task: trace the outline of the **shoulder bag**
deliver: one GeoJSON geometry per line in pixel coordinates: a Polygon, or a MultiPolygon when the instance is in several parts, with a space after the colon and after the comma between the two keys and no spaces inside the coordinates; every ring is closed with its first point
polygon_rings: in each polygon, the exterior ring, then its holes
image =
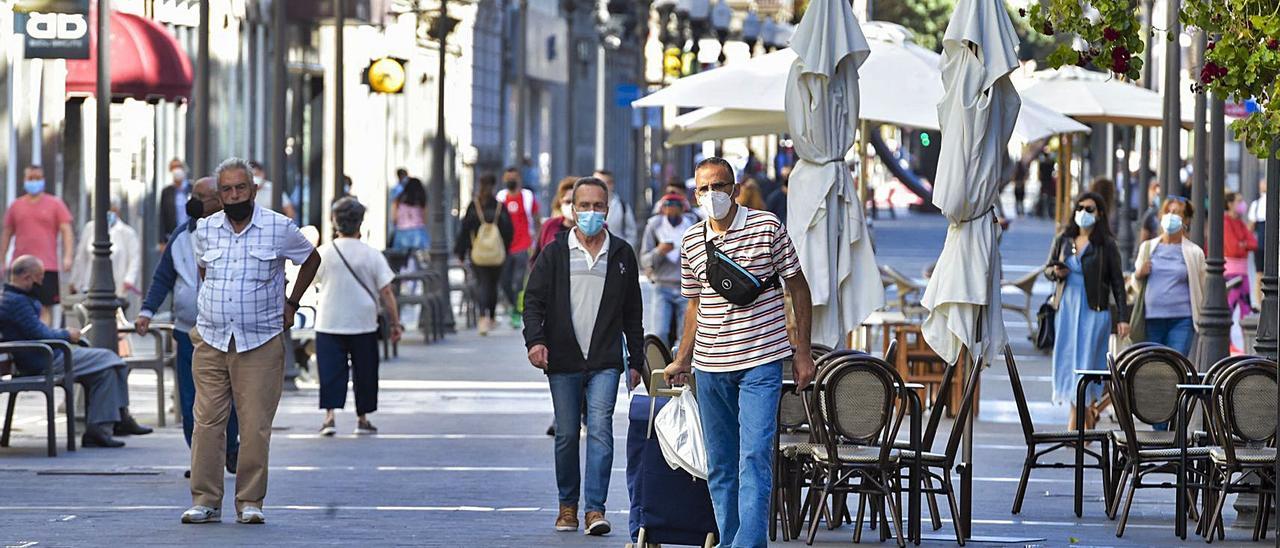
{"type": "MultiPolygon", "coordinates": [[[[1057,293],[1056,288],[1040,307],[1037,313],[1037,331],[1035,341],[1036,348],[1043,351],[1052,349],[1056,340],[1056,313],[1058,305],[1055,299],[1057,293]]],[[[1060,236],[1055,242],[1049,263],[1060,260],[1060,256],[1063,240],[1060,236]]]]}
{"type": "Polygon", "coordinates": [[[335,240],[333,243],[333,248],[338,255],[348,271],[374,302],[377,312],[377,334],[378,340],[384,340],[389,338],[390,333],[389,322],[386,317],[386,312],[376,295],[361,279],[350,264],[345,258],[335,240]]]}
{"type": "Polygon", "coordinates": [[[743,306],[751,304],[766,291],[781,287],[779,276],[776,272],[767,279],[762,280],[752,274],[715,247],[711,240],[707,237],[709,229],[704,223],[704,235],[706,251],[706,262],[705,277],[707,282],[715,292],[734,305],[743,306]]]}

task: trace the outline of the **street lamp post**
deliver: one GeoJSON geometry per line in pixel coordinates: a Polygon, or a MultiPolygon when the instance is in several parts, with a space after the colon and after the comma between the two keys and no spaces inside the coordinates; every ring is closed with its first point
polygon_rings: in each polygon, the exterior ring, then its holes
{"type": "MultiPolygon", "coordinates": [[[[1207,189],[1208,139],[1205,112],[1207,104],[1206,93],[1195,93],[1194,104],[1194,163],[1191,201],[1198,207],[1205,203],[1207,189]]],[[[1195,64],[1193,74],[1199,75],[1199,68],[1203,66],[1207,44],[1207,37],[1204,31],[1196,32],[1195,64]]],[[[1197,215],[1191,219],[1190,235],[1193,241],[1204,246],[1206,215],[1197,215]]]]}
{"type": "Polygon", "coordinates": [[[93,196],[94,237],[90,284],[86,302],[89,323],[92,328],[89,334],[90,343],[95,347],[118,351],[116,315],[119,304],[115,291],[111,258],[111,246],[106,213],[109,209],[110,177],[109,163],[110,151],[110,108],[111,104],[110,49],[110,29],[111,13],[110,0],[97,0],[97,31],[96,134],[95,183],[93,196]]]}
{"type": "MultiPolygon", "coordinates": [[[[1132,183],[1129,171],[1121,162],[1117,162],[1109,175],[1115,177],[1120,186],[1117,208],[1117,215],[1120,221],[1117,225],[1117,239],[1123,264],[1127,267],[1131,265],[1135,238],[1133,224],[1130,219],[1130,210],[1129,201],[1132,194],[1132,183]]],[[[1107,126],[1113,142],[1119,145],[1118,150],[1125,151],[1124,159],[1127,163],[1132,137],[1132,131],[1124,130],[1113,124],[1107,126]]],[[[1107,151],[1114,158],[1115,152],[1107,151]]]]}
{"type": "Polygon", "coordinates": [[[210,65],[209,49],[210,9],[209,0],[200,0],[198,5],[199,17],[199,25],[197,29],[197,66],[193,105],[194,109],[194,123],[192,161],[192,168],[197,179],[210,173],[209,151],[210,125],[210,65]]]}
{"type": "Polygon", "coordinates": [[[333,163],[334,179],[333,186],[335,198],[342,195],[344,185],[345,157],[345,94],[344,53],[345,9],[343,0],[333,0],[333,7],[335,18],[334,87],[334,138],[333,163]]]}
{"type": "Polygon", "coordinates": [[[287,96],[286,92],[289,82],[287,69],[288,35],[287,16],[285,2],[276,1],[272,3],[272,48],[271,103],[269,125],[269,151],[267,156],[269,176],[273,182],[272,208],[277,210],[282,206],[285,183],[287,177],[286,130],[287,96]]]}
{"type": "MultiPolygon", "coordinates": [[[[1141,129],[1141,144],[1139,154],[1139,179],[1137,185],[1139,196],[1138,223],[1144,223],[1151,204],[1151,198],[1149,194],[1149,185],[1151,178],[1151,129],[1144,125],[1141,129]]],[[[1154,42],[1152,38],[1153,8],[1154,0],[1144,0],[1144,34],[1146,38],[1144,52],[1144,71],[1142,79],[1142,86],[1148,89],[1153,89],[1153,56],[1154,42]]]]}
{"type": "MultiPolygon", "coordinates": [[[[1181,50],[1179,39],[1166,40],[1165,57],[1165,77],[1163,89],[1164,105],[1162,140],[1162,167],[1159,173],[1163,196],[1181,194],[1179,174],[1181,166],[1180,144],[1181,116],[1180,83],[1181,59],[1181,50]]],[[[1168,0],[1167,5],[1166,31],[1175,36],[1179,33],[1180,25],[1179,18],[1180,0],[1168,0]]]]}
{"type": "Polygon", "coordinates": [[[1204,367],[1212,365],[1229,354],[1229,332],[1231,325],[1230,313],[1227,302],[1224,274],[1224,217],[1225,141],[1224,99],[1216,94],[1209,100],[1211,132],[1208,189],[1209,195],[1205,241],[1207,272],[1206,283],[1198,326],[1199,340],[1196,363],[1204,367]]]}
{"type": "MultiPolygon", "coordinates": [[[[1261,291],[1263,295],[1261,317],[1256,339],[1255,349],[1258,354],[1274,360],[1280,360],[1280,303],[1278,299],[1280,291],[1280,280],[1277,275],[1280,268],[1280,238],[1273,232],[1264,239],[1264,270],[1261,280],[1261,291]]],[[[1280,160],[1274,158],[1280,150],[1280,141],[1272,147],[1271,157],[1267,161],[1266,173],[1269,191],[1267,195],[1265,207],[1268,223],[1280,223],[1280,192],[1274,189],[1280,188],[1280,160]]]]}
{"type": "MultiPolygon", "coordinates": [[[[446,148],[445,111],[447,37],[458,21],[448,15],[449,0],[441,0],[439,14],[432,23],[429,35],[438,41],[437,105],[436,122],[432,160],[432,176],[429,190],[432,213],[430,222],[431,242],[429,254],[431,267],[444,285],[447,296],[450,287],[448,261],[449,257],[446,235],[445,221],[447,210],[444,198],[446,148]]],[[[446,330],[452,332],[456,328],[451,305],[444,317],[446,330]]]]}

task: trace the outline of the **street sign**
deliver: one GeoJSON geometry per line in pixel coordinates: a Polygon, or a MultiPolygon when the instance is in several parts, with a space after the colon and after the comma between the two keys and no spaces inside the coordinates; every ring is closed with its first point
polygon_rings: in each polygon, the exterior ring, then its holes
{"type": "Polygon", "coordinates": [[[614,95],[615,101],[615,106],[620,107],[628,107],[634,101],[639,99],[642,95],[640,89],[636,84],[620,84],[616,86],[614,95]]]}
{"type": "Polygon", "coordinates": [[[13,7],[15,32],[24,36],[25,58],[62,59],[89,59],[89,0],[17,0],[13,7]]]}
{"type": "Polygon", "coordinates": [[[1260,110],[1256,100],[1250,99],[1242,103],[1228,103],[1224,105],[1224,112],[1225,116],[1233,118],[1244,118],[1260,110]]]}

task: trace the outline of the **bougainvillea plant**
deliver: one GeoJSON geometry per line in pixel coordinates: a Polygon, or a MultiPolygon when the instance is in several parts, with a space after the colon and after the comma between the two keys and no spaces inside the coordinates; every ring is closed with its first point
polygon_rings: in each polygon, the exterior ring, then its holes
{"type": "Polygon", "coordinates": [[[1018,12],[1027,19],[1031,27],[1045,35],[1065,38],[1047,57],[1046,62],[1054,68],[1070,65],[1086,66],[1090,64],[1133,80],[1139,79],[1143,64],[1142,54],[1145,47],[1141,34],[1141,29],[1132,0],[1044,0],[1018,12]]]}
{"type": "Polygon", "coordinates": [[[1210,42],[1193,91],[1202,93],[1207,91],[1233,102],[1243,102],[1253,98],[1259,107],[1258,111],[1232,123],[1233,131],[1255,155],[1265,158],[1271,157],[1271,145],[1280,139],[1280,3],[1275,0],[1185,0],[1181,20],[1185,26],[1198,28],[1208,33],[1210,42]]]}

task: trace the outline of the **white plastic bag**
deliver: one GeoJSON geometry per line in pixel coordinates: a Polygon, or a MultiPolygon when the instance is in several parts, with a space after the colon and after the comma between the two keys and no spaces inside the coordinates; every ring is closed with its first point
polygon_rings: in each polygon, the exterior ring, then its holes
{"type": "Polygon", "coordinates": [[[707,454],[701,425],[699,408],[692,392],[687,385],[681,388],[679,396],[674,397],[656,416],[654,426],[664,457],[672,469],[682,468],[697,478],[707,480],[707,454]]]}

